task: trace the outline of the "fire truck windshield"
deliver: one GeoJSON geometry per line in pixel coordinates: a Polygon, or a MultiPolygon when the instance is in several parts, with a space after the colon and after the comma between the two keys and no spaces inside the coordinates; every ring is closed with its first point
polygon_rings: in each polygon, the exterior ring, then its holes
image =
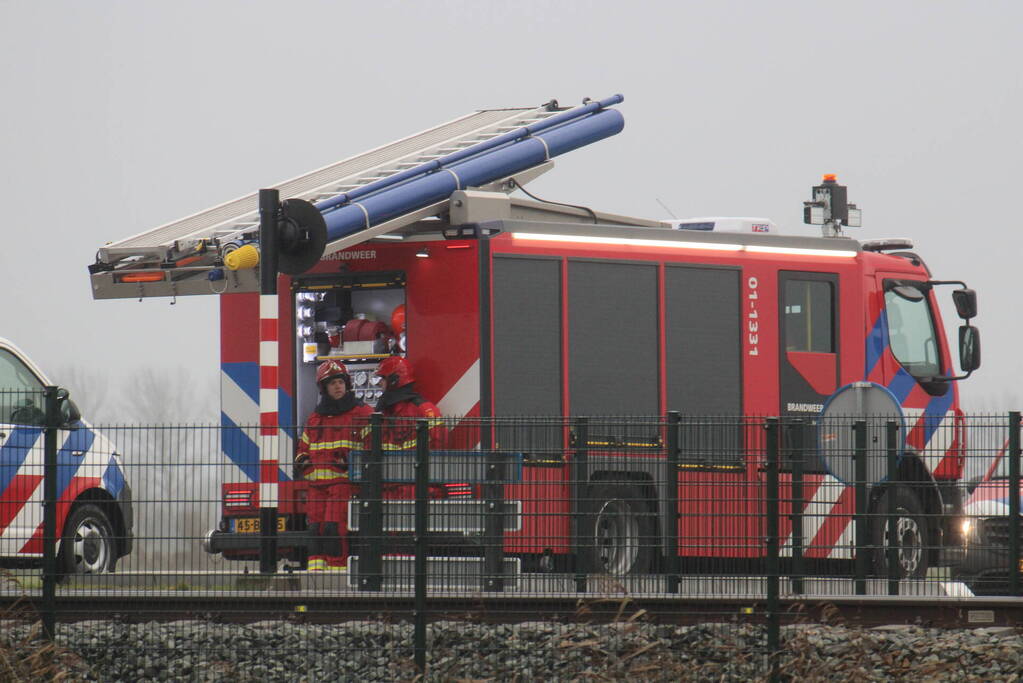
{"type": "Polygon", "coordinates": [[[911,288],[904,286],[886,288],[885,297],[889,339],[891,351],[900,364],[912,375],[917,378],[931,378],[941,375],[941,365],[934,322],[926,296],[919,290],[912,288],[914,296],[905,296],[911,288]]]}

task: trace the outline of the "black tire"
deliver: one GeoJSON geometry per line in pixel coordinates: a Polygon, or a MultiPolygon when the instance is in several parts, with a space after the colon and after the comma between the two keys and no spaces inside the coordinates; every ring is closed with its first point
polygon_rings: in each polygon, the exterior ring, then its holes
{"type": "Polygon", "coordinates": [[[581,531],[581,547],[584,571],[620,576],[650,572],[656,552],[655,521],[652,512],[637,486],[623,484],[596,484],[591,487],[584,505],[584,514],[581,531]]]}
{"type": "Polygon", "coordinates": [[[117,557],[117,548],[113,530],[113,525],[102,508],[94,504],[78,504],[72,510],[65,524],[58,560],[59,571],[64,575],[81,574],[95,574],[113,571],[117,557]]]}
{"type": "Polygon", "coordinates": [[[874,540],[873,567],[878,576],[889,577],[887,551],[890,544],[887,513],[889,497],[894,496],[895,522],[898,550],[898,563],[894,577],[899,578],[925,578],[929,567],[930,535],[930,525],[918,495],[908,487],[897,485],[888,489],[879,497],[872,513],[871,522],[871,535],[874,540]]]}

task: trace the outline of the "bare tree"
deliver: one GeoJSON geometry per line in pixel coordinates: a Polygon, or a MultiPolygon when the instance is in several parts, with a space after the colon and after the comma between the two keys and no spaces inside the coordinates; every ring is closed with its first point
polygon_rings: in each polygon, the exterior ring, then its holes
{"type": "Polygon", "coordinates": [[[158,425],[196,423],[213,423],[218,413],[216,406],[219,396],[214,381],[195,381],[186,368],[163,368],[145,367],[128,376],[124,383],[123,395],[128,397],[127,405],[123,406],[126,416],[133,422],[146,425],[158,425]]]}
{"type": "Polygon", "coordinates": [[[68,389],[85,417],[95,425],[122,424],[158,425],[211,424],[218,421],[219,386],[217,377],[195,378],[190,370],[181,366],[172,368],[142,367],[111,381],[110,372],[86,365],[77,364],[60,367],[54,378],[58,385],[68,389]]]}
{"type": "Polygon", "coordinates": [[[207,427],[219,420],[219,386],[215,377],[197,381],[188,368],[143,367],[122,380],[120,395],[127,397],[120,410],[124,420],[138,426],[130,428],[133,442],[125,451],[136,508],[137,546],[134,556],[126,566],[148,569],[194,569],[204,561],[200,540],[203,532],[215,523],[219,506],[219,478],[216,474],[216,464],[220,461],[219,429],[207,427]]]}

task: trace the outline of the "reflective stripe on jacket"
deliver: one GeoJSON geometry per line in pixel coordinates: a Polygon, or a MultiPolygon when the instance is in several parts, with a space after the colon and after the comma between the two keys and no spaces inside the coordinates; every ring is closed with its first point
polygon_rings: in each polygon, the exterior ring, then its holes
{"type": "Polygon", "coordinates": [[[422,401],[418,405],[412,401],[403,401],[386,407],[382,412],[385,419],[382,437],[382,447],[384,451],[416,449],[416,419],[427,418],[429,434],[429,444],[432,449],[444,449],[447,444],[447,429],[437,407],[429,401],[422,401]]]}
{"type": "Polygon", "coordinates": [[[362,433],[373,411],[369,406],[360,405],[347,412],[339,415],[325,415],[315,412],[310,416],[298,445],[297,460],[306,459],[312,466],[305,476],[307,480],[321,481],[345,477],[349,450],[361,448],[363,443],[362,433]]]}

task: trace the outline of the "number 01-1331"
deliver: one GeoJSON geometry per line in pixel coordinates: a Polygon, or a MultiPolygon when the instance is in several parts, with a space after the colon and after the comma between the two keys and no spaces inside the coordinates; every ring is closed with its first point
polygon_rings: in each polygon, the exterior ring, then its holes
{"type": "Polygon", "coordinates": [[[759,326],[757,304],[759,298],[758,287],[758,279],[754,276],[750,276],[747,281],[748,292],[747,299],[749,304],[747,313],[748,351],[748,355],[753,356],[759,356],[759,336],[758,332],[759,326]]]}

